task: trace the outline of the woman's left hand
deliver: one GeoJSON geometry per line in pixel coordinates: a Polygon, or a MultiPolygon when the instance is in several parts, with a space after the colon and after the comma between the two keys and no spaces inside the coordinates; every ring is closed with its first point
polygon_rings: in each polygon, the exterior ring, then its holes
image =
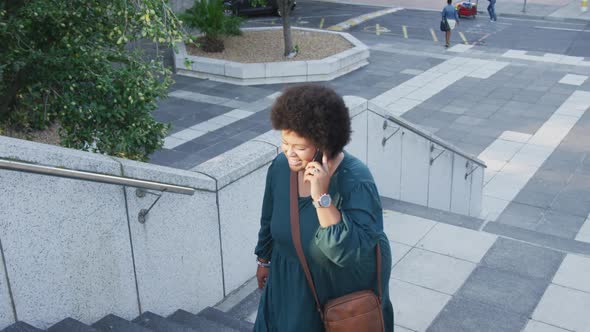
{"type": "Polygon", "coordinates": [[[309,182],[311,186],[311,196],[314,201],[319,200],[320,196],[328,192],[331,174],[330,173],[330,166],[326,155],[324,155],[322,159],[322,163],[317,162],[313,161],[308,163],[305,170],[304,177],[304,182],[309,182]]]}

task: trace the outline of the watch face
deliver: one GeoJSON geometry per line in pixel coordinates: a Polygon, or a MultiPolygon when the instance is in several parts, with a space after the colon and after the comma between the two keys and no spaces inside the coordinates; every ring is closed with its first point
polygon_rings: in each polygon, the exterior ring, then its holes
{"type": "Polygon", "coordinates": [[[331,202],[331,198],[330,196],[326,194],[327,195],[322,195],[319,200],[319,205],[323,207],[327,207],[329,206],[331,202]]]}

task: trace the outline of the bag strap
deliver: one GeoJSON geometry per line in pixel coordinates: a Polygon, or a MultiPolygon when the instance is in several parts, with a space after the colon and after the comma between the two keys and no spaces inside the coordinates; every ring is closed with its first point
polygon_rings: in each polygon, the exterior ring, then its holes
{"type": "MultiPolygon", "coordinates": [[[[324,319],[323,312],[307,262],[302,248],[301,239],[299,220],[298,191],[298,172],[291,172],[290,179],[290,220],[292,237],[296,252],[305,275],[308,284],[313,294],[316,303],[316,307],[321,316],[322,322],[324,319]]],[[[377,241],[376,250],[376,263],[379,302],[382,303],[381,263],[381,255],[379,243],[377,241]]]]}
{"type": "Polygon", "coordinates": [[[322,321],[324,320],[323,313],[311,275],[306,259],[303,252],[301,241],[299,218],[298,193],[298,172],[291,172],[290,183],[290,217],[291,231],[293,240],[297,255],[305,273],[306,279],[315,299],[317,309],[320,314],[322,321]]]}

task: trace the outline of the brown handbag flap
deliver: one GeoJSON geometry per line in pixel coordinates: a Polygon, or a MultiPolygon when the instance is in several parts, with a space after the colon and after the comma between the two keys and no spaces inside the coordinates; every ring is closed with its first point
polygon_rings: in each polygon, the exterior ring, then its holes
{"type": "Polygon", "coordinates": [[[341,297],[331,300],[326,303],[324,308],[325,320],[329,322],[332,321],[337,321],[362,315],[377,309],[380,311],[380,304],[378,298],[372,290],[364,290],[351,293],[341,297]]]}
{"type": "Polygon", "coordinates": [[[370,312],[344,320],[336,321],[325,321],[324,325],[326,332],[384,332],[384,327],[382,313],[380,309],[376,308],[370,312]]]}

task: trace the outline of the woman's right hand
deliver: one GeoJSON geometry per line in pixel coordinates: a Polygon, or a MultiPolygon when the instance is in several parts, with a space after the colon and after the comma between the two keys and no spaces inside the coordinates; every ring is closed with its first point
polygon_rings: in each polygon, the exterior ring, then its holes
{"type": "Polygon", "coordinates": [[[270,269],[271,268],[267,267],[258,266],[257,269],[256,276],[258,283],[258,287],[259,289],[263,289],[266,284],[269,275],[270,269]]]}

